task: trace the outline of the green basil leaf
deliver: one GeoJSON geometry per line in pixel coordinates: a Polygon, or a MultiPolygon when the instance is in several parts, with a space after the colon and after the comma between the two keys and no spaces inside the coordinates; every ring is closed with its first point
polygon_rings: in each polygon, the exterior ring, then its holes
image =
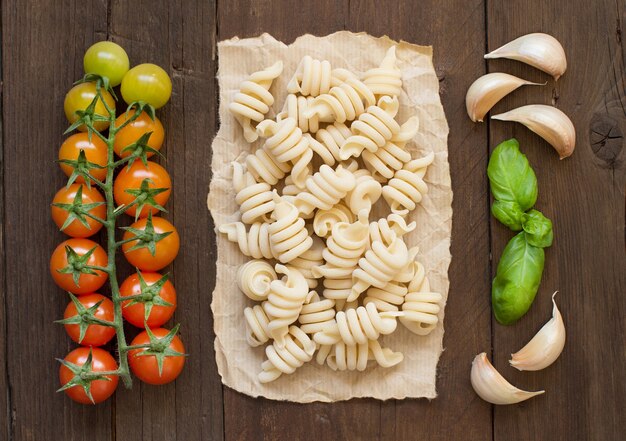
{"type": "Polygon", "coordinates": [[[504,325],[509,325],[515,322],[525,314],[531,306],[539,287],[543,271],[545,258],[544,250],[528,243],[526,239],[526,233],[522,231],[511,239],[504,250],[497,268],[497,272],[492,284],[492,305],[495,316],[498,322],[504,325]]]}
{"type": "Polygon", "coordinates": [[[491,207],[491,211],[494,217],[513,231],[520,231],[522,228],[522,218],[524,214],[517,202],[496,200],[491,207]]]}
{"type": "Polygon", "coordinates": [[[499,144],[493,152],[488,165],[488,174],[490,182],[491,190],[496,200],[511,202],[516,202],[523,212],[531,208],[536,202],[538,190],[536,177],[525,155],[520,152],[519,147],[519,142],[515,139],[510,139],[499,144]]]}
{"type": "Polygon", "coordinates": [[[543,248],[551,246],[553,239],[553,235],[552,222],[539,211],[534,209],[523,214],[522,223],[522,227],[526,234],[526,239],[532,246],[543,248]]]}

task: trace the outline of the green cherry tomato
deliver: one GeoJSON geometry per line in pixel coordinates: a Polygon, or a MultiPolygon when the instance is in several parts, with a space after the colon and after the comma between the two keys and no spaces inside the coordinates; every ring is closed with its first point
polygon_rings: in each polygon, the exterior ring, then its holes
{"type": "Polygon", "coordinates": [[[115,43],[107,41],[100,41],[91,46],[86,52],[84,56],[84,69],[85,73],[92,73],[108,78],[111,86],[116,86],[121,84],[123,78],[129,69],[129,59],[127,54],[123,48],[115,43]]]}
{"type": "Polygon", "coordinates": [[[143,101],[149,103],[157,109],[165,105],[171,96],[172,84],[169,76],[162,68],[154,64],[146,63],[135,66],[129,70],[122,80],[121,87],[121,93],[125,102],[129,104],[136,101],[143,101]]]}

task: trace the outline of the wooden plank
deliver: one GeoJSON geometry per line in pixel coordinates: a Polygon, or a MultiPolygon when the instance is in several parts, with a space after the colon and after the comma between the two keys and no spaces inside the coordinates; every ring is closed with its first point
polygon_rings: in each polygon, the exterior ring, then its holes
{"type": "MultiPolygon", "coordinates": [[[[2,287],[0,294],[0,319],[4,325],[0,325],[0,353],[4,354],[4,359],[0,363],[0,432],[8,441],[10,434],[9,414],[10,404],[10,397],[8,383],[8,364],[6,330],[6,325],[7,321],[5,303],[6,299],[7,281],[5,271],[5,258],[4,235],[0,233],[0,287],[2,287]]],[[[0,180],[4,189],[4,167],[3,144],[2,119],[2,101],[0,97],[0,180]]],[[[4,191],[0,192],[0,231],[3,231],[3,226],[5,222],[5,216],[4,191]]],[[[0,48],[0,77],[2,73],[2,53],[4,53],[4,48],[0,48]]],[[[2,32],[2,21],[0,18],[0,35],[2,32]]],[[[0,96],[1,98],[2,92],[0,87],[0,96]]]]}
{"type": "Polygon", "coordinates": [[[3,44],[3,96],[5,209],[4,244],[6,273],[11,275],[6,287],[7,329],[7,361],[11,392],[11,410],[10,436],[17,440],[60,439],[85,440],[109,440],[111,436],[111,407],[108,403],[95,407],[74,404],[63,394],[57,394],[59,364],[53,359],[61,357],[75,347],[60,326],[53,324],[53,320],[60,318],[68,300],[67,295],[54,285],[47,270],[49,256],[56,245],[64,239],[51,221],[48,207],[55,191],[64,184],[64,176],[54,162],[67,124],[63,112],[63,97],[74,81],[82,76],[82,59],[84,49],[101,36],[106,28],[106,3],[102,1],[42,1],[38,2],[2,1],[3,44]]]}
{"type": "MultiPolygon", "coordinates": [[[[380,433],[380,402],[373,400],[359,400],[332,404],[321,404],[299,405],[262,399],[253,399],[225,387],[224,404],[226,439],[239,440],[287,440],[302,439],[303,435],[324,439],[368,439],[371,435],[380,433]]],[[[315,3],[303,2],[294,8],[293,3],[288,1],[274,2],[259,2],[239,0],[218,3],[218,40],[226,39],[234,36],[247,37],[259,35],[263,32],[269,32],[276,38],[288,43],[301,34],[310,33],[323,36],[343,28],[347,10],[347,2],[324,1],[315,3]],[[320,11],[333,11],[321,14],[320,11]]]]}
{"type": "MultiPolygon", "coordinates": [[[[570,116],[577,130],[577,147],[572,157],[561,161],[546,143],[520,125],[493,121],[490,125],[490,143],[492,147],[513,136],[519,140],[538,177],[539,195],[537,207],[553,220],[555,238],[553,246],[546,251],[546,264],[542,283],[534,304],[529,313],[514,326],[506,327],[494,324],[494,364],[513,383],[527,389],[546,389],[545,395],[518,406],[502,406],[495,409],[495,440],[549,439],[554,440],[589,439],[623,439],[622,424],[626,403],[626,385],[622,373],[626,352],[620,337],[625,333],[626,289],[626,257],[624,252],[625,174],[623,135],[626,131],[624,50],[622,32],[626,17],[625,4],[619,1],[571,2],[566,13],[560,3],[515,0],[508,3],[488,1],[489,50],[494,49],[514,38],[530,32],[548,32],[562,42],[568,57],[568,70],[557,83],[541,72],[515,61],[499,60],[489,63],[489,71],[505,71],[529,80],[548,81],[547,87],[526,89],[508,97],[494,108],[496,113],[529,103],[554,104],[570,116]],[[509,354],[521,348],[551,315],[550,295],[558,289],[557,302],[563,314],[568,333],[565,351],[553,366],[536,373],[518,372],[508,366],[509,354]]],[[[501,251],[512,234],[492,219],[494,270],[501,251]]]]}
{"type": "Polygon", "coordinates": [[[353,400],[346,403],[299,405],[251,399],[226,388],[225,395],[225,426],[228,439],[296,439],[304,433],[317,437],[364,439],[414,439],[423,435],[433,439],[453,439],[460,436],[491,436],[491,407],[476,399],[469,384],[469,363],[476,352],[489,349],[490,327],[488,291],[489,283],[489,236],[485,170],[487,158],[486,127],[473,127],[464,116],[463,96],[473,77],[485,72],[481,54],[484,47],[484,6],[481,1],[452,3],[448,5],[425,5],[423,9],[437,15],[428,18],[397,6],[397,2],[352,2],[344,15],[342,6],[316,5],[313,11],[307,2],[295,9],[272,3],[272,7],[253,2],[236,1],[218,5],[219,40],[237,35],[245,38],[267,32],[287,42],[306,32],[323,35],[345,27],[355,31],[366,31],[376,35],[389,34],[394,38],[435,46],[435,63],[442,82],[442,97],[451,127],[450,146],[452,175],[455,192],[452,254],[463,258],[454,260],[450,271],[452,284],[447,313],[455,319],[446,322],[445,352],[440,363],[439,398],[431,403],[421,400],[392,401],[382,404],[372,400],[353,400]],[[485,264],[468,273],[462,264],[465,258],[485,264]],[[435,425],[418,423],[414,417],[420,415],[419,421],[438,421],[435,425]],[[454,18],[459,16],[467,17],[460,27],[454,18]],[[315,13],[316,20],[299,19],[315,13]],[[320,10],[333,10],[331,14],[318,15],[320,10]],[[454,39],[450,36],[449,29],[455,29],[454,39]],[[236,11],[251,11],[248,16],[236,11]]]}
{"type": "Polygon", "coordinates": [[[465,92],[474,79],[484,73],[485,66],[482,57],[485,43],[484,24],[484,2],[480,0],[440,2],[436,1],[421,1],[418,9],[409,2],[402,4],[391,1],[352,2],[347,26],[350,30],[366,32],[433,46],[435,67],[440,79],[441,96],[450,129],[448,146],[454,196],[453,207],[454,213],[451,252],[453,257],[449,273],[451,283],[445,318],[444,352],[439,363],[437,386],[439,397],[430,403],[425,400],[407,400],[384,403],[381,433],[390,434],[382,439],[419,439],[440,440],[463,439],[490,439],[492,429],[491,406],[476,397],[469,382],[469,368],[474,355],[483,351],[490,351],[489,273],[489,242],[486,169],[487,159],[487,133],[485,125],[473,125],[466,115],[464,102],[465,92]]]}
{"type": "Polygon", "coordinates": [[[173,94],[170,103],[158,112],[166,131],[165,149],[166,161],[161,161],[172,176],[173,192],[167,207],[169,211],[168,218],[177,226],[181,239],[181,251],[171,269],[172,279],[179,297],[174,323],[181,323],[181,336],[190,355],[184,372],[174,384],[158,387],[143,385],[136,381],[133,390],[118,394],[116,401],[116,432],[118,439],[186,440],[223,439],[222,389],[214,359],[212,318],[210,312],[210,303],[215,277],[213,228],[205,202],[210,176],[211,153],[210,142],[215,133],[217,97],[214,78],[216,68],[214,59],[215,5],[210,2],[139,1],[131,3],[112,2],[109,37],[126,48],[133,64],[152,62],[164,67],[173,78],[173,94]]]}

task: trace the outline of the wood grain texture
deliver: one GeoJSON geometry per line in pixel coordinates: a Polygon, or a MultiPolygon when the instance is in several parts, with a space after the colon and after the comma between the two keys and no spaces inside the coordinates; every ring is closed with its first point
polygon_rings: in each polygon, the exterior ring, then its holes
{"type": "MultiPolygon", "coordinates": [[[[557,83],[541,72],[514,61],[498,60],[489,63],[489,71],[504,71],[534,81],[548,81],[547,85],[514,93],[496,106],[494,113],[530,103],[554,104],[570,116],[577,130],[577,144],[573,156],[562,161],[545,142],[522,126],[494,121],[490,123],[490,144],[492,148],[505,139],[515,136],[538,176],[539,195],[536,207],[553,220],[555,242],[546,252],[546,264],[541,286],[534,304],[527,315],[514,326],[506,327],[494,323],[494,343],[495,365],[513,384],[532,390],[545,388],[546,394],[519,406],[502,406],[495,409],[495,440],[520,440],[539,439],[562,440],[585,439],[604,440],[624,438],[618,421],[623,420],[626,406],[626,383],[622,373],[626,355],[624,343],[626,300],[626,256],[624,250],[625,175],[624,140],[617,134],[626,132],[624,49],[621,32],[625,23],[625,4],[619,1],[571,2],[570,14],[563,15],[563,8],[552,2],[540,4],[519,0],[504,3],[489,0],[488,5],[489,50],[493,50],[509,40],[529,32],[548,32],[562,42],[568,58],[568,70],[557,83]],[[554,365],[541,372],[531,373],[518,372],[508,366],[508,355],[522,347],[551,315],[550,294],[559,289],[556,299],[562,312],[568,333],[564,352],[554,365]]],[[[512,233],[492,219],[494,266],[512,233]]]]}
{"type": "Polygon", "coordinates": [[[0,284],[0,352],[0,439],[15,440],[273,440],[327,439],[372,440],[536,440],[621,439],[626,390],[622,368],[626,361],[626,255],[624,248],[626,165],[623,136],[626,132],[626,53],[622,42],[626,21],[626,8],[622,0],[571,1],[565,6],[557,0],[461,0],[415,2],[356,0],[305,2],[257,0],[208,1],[8,0],[2,2],[2,135],[0,215],[2,222],[0,284]],[[215,277],[215,238],[205,199],[210,179],[211,141],[217,129],[216,41],[235,36],[247,37],[266,32],[287,43],[304,33],[323,35],[345,28],[434,46],[434,64],[440,80],[442,102],[450,127],[449,148],[454,200],[450,296],[446,308],[444,351],[438,368],[438,399],[381,402],[367,399],[330,404],[293,404],[251,398],[222,387],[214,360],[212,319],[209,306],[215,277]],[[56,392],[58,369],[56,361],[74,347],[61,328],[51,322],[62,314],[68,299],[48,277],[48,257],[63,238],[49,218],[47,206],[65,178],[54,163],[66,124],[62,111],[63,97],[73,81],[82,75],[82,55],[91,42],[108,38],[126,47],[132,63],[155,62],[171,74],[174,88],[170,104],[159,112],[166,131],[165,162],[174,184],[167,215],[180,230],[182,249],[170,271],[180,299],[174,322],[181,323],[182,338],[190,355],[185,371],[175,383],[160,388],[136,383],[130,392],[120,387],[114,399],[97,407],[78,406],[56,392]],[[540,191],[537,207],[554,221],[555,243],[547,252],[544,278],[534,306],[518,324],[507,328],[491,322],[490,282],[496,262],[512,233],[490,218],[486,168],[489,150],[511,136],[517,137],[537,173],[540,191]],[[522,126],[499,122],[472,125],[465,113],[464,94],[473,80],[486,71],[505,71],[533,81],[549,81],[546,87],[520,89],[495,106],[496,113],[527,103],[554,104],[571,116],[577,129],[577,149],[572,157],[560,162],[548,145],[522,126]],[[511,60],[493,60],[487,65],[481,55],[524,33],[548,31],[564,43],[570,67],[556,85],[543,73],[511,60]],[[556,289],[569,334],[563,357],[543,372],[521,374],[508,366],[508,355],[522,346],[550,316],[549,295],[556,289]],[[493,356],[495,366],[515,384],[525,388],[546,388],[546,394],[521,405],[493,408],[476,397],[469,384],[469,366],[474,355],[482,350],[493,356]]]}
{"type": "Polygon", "coordinates": [[[181,323],[181,336],[190,355],[183,373],[175,383],[160,387],[144,385],[137,382],[132,391],[120,391],[116,397],[116,432],[119,439],[128,440],[196,440],[205,439],[218,440],[223,438],[222,388],[214,360],[212,319],[210,313],[210,301],[215,279],[213,227],[205,203],[210,177],[211,150],[210,142],[216,131],[216,110],[215,60],[212,56],[215,44],[215,4],[199,1],[138,1],[112,3],[109,36],[128,51],[132,64],[151,62],[164,67],[173,79],[173,95],[168,105],[158,112],[166,132],[164,153],[167,159],[161,161],[172,177],[173,192],[167,206],[169,212],[166,216],[178,229],[181,239],[181,251],[171,268],[172,279],[178,295],[178,308],[174,318],[174,323],[181,323]],[[139,412],[141,424],[136,424],[139,412]]]}

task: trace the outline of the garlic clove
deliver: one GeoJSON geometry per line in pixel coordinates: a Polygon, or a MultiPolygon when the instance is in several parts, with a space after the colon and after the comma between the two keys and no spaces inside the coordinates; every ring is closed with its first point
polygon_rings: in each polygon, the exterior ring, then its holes
{"type": "Polygon", "coordinates": [[[555,362],[562,352],[565,344],[566,337],[566,333],[563,320],[554,299],[556,292],[552,295],[553,308],[552,317],[524,347],[520,350],[512,355],[510,365],[521,371],[535,371],[543,369],[555,362]]]}
{"type": "Polygon", "coordinates": [[[542,33],[532,33],[520,37],[489,53],[484,56],[485,59],[506,58],[523,62],[543,71],[553,76],[556,81],[566,71],[567,63],[565,53],[563,48],[559,41],[550,35],[542,33]]]}
{"type": "Polygon", "coordinates": [[[478,78],[469,88],[466,95],[466,106],[468,115],[473,122],[482,122],[485,115],[493,106],[505,96],[522,86],[527,85],[544,85],[547,83],[535,83],[504,73],[489,73],[478,78]]]}
{"type": "Polygon", "coordinates": [[[575,147],[576,135],[574,126],[568,116],[560,110],[554,107],[546,105],[526,105],[512,110],[508,112],[492,116],[491,119],[506,121],[513,121],[521,123],[548,142],[556,150],[561,160],[568,157],[573,153],[575,147]]]}
{"type": "Polygon", "coordinates": [[[502,377],[500,373],[494,368],[487,358],[486,353],[483,352],[475,357],[472,363],[471,376],[471,383],[476,393],[484,400],[493,404],[504,405],[518,403],[529,399],[537,395],[544,394],[544,390],[534,392],[524,391],[517,388],[512,385],[502,377]]]}

